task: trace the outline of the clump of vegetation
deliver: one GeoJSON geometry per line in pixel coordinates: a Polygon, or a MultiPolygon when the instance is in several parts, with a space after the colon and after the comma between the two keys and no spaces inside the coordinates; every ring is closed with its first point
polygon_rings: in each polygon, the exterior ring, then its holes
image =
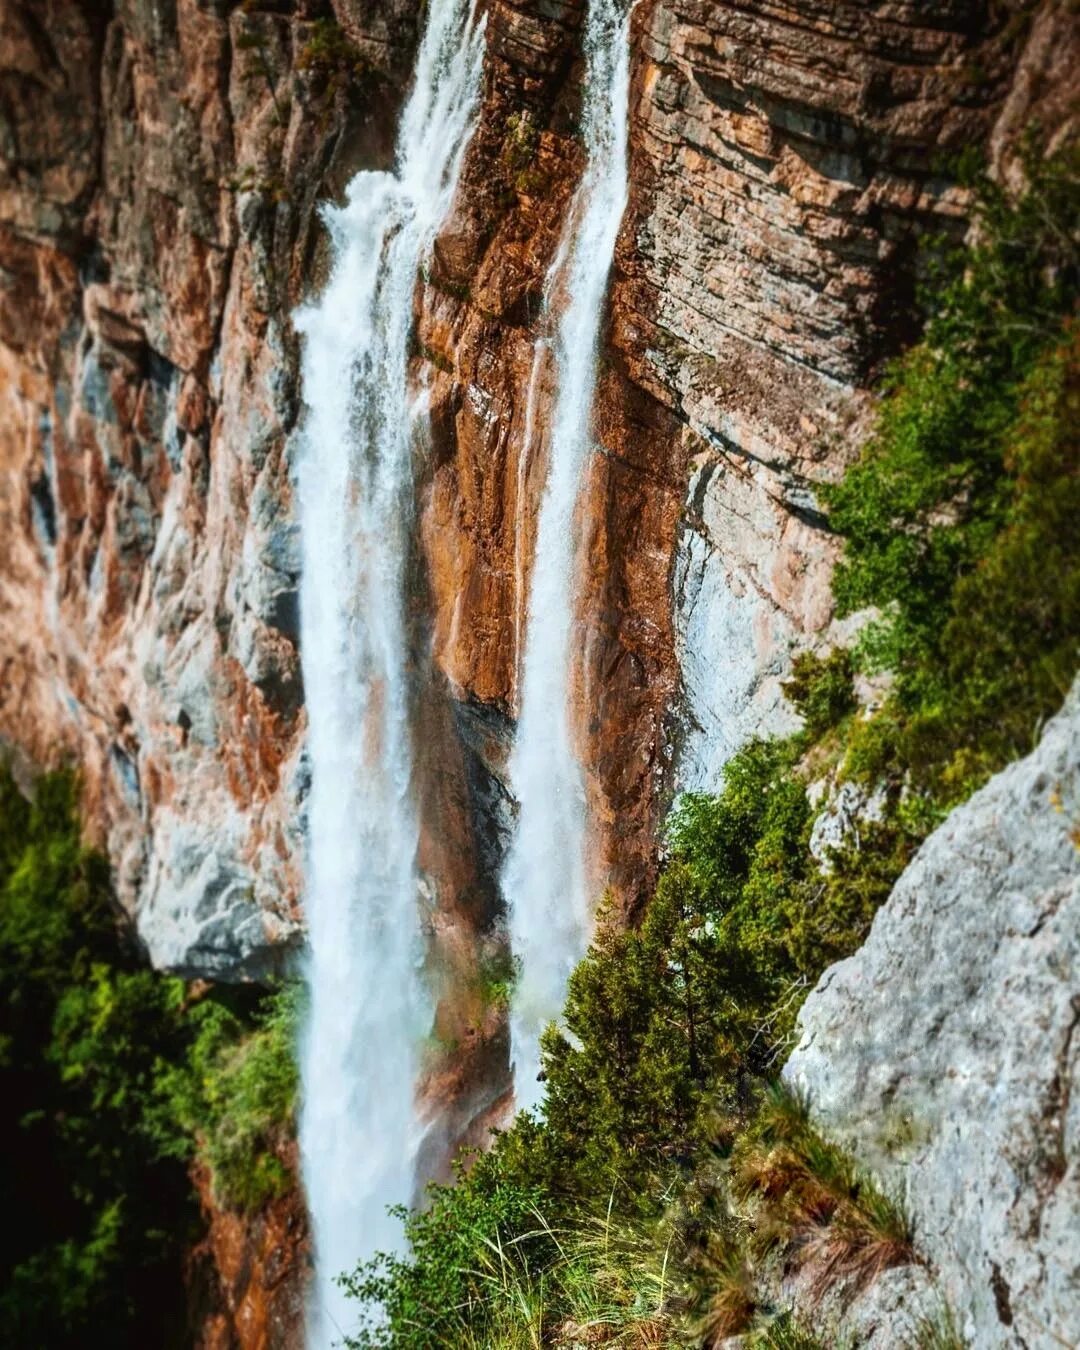
{"type": "Polygon", "coordinates": [[[189,1010],[190,1041],[182,1061],[162,1068],[156,1081],[151,1130],[164,1155],[196,1160],[208,1169],[216,1203],[229,1208],[252,1211],[287,1190],[292,1180],[283,1156],[293,1137],[299,1082],[295,1050],[300,997],[299,986],[287,986],[263,999],[255,1013],[242,1016],[222,1002],[208,998],[189,1010]]]}
{"type": "Polygon", "coordinates": [[[442,353],[422,342],[416,342],[415,349],[417,354],[432,365],[438,370],[444,373],[453,374],[454,370],[453,362],[442,353]]]}
{"type": "Polygon", "coordinates": [[[817,742],[856,710],[856,702],[853,686],[853,664],[850,651],[838,647],[824,659],[809,651],[799,653],[794,660],[791,675],[783,684],[783,692],[804,719],[804,737],[817,742]]]}
{"type": "Polygon", "coordinates": [[[801,1264],[812,1266],[814,1290],[820,1294],[842,1281],[849,1292],[864,1288],[886,1269],[916,1261],[911,1222],[899,1201],[885,1194],[852,1159],[811,1125],[807,1103],[784,1087],[772,1085],[750,1127],[740,1136],[732,1158],[732,1191],[737,1200],[754,1202],[752,1248],[764,1254],[781,1245],[801,1264]]]}
{"type": "Polygon", "coordinates": [[[278,1146],[289,1129],[296,1088],[292,1054],[292,994],[272,996],[253,1013],[244,994],[194,993],[183,981],[151,970],[111,894],[107,862],[80,842],[76,779],[66,772],[40,777],[28,801],[6,768],[0,769],[0,1063],[4,1087],[0,1120],[0,1162],[5,1196],[17,1216],[0,1237],[0,1322],[10,1343],[80,1347],[94,1341],[103,1325],[116,1346],[186,1344],[182,1258],[199,1231],[198,1205],[183,1161],[197,1155],[208,1165],[222,1203],[261,1204],[283,1182],[278,1146]]]}
{"type": "Polygon", "coordinates": [[[751,1335],[748,1344],[748,1350],[826,1350],[823,1342],[811,1332],[802,1327],[793,1317],[790,1312],[784,1312],[772,1320],[769,1325],[751,1335]]]}
{"type": "Polygon", "coordinates": [[[490,1008],[508,1007],[520,972],[520,960],[514,957],[506,946],[499,945],[481,956],[478,966],[476,980],[476,989],[484,1006],[490,1008]]]}
{"type": "Polygon", "coordinates": [[[82,846],[76,814],[76,781],[68,774],[49,775],[38,782],[32,803],[23,797],[6,767],[0,774],[0,1057],[4,1086],[0,1130],[4,1195],[18,1221],[7,1223],[0,1241],[0,1320],[10,1344],[85,1345],[94,1327],[108,1326],[116,1344],[175,1344],[169,1325],[183,1326],[179,1256],[196,1216],[184,1170],[160,1156],[142,1129],[160,1057],[182,1054],[182,985],[145,970],[111,900],[105,860],[82,846]]]}
{"type": "Polygon", "coordinates": [[[400,1210],[412,1256],[382,1255],[342,1281],[344,1287],[370,1309],[381,1309],[385,1319],[375,1313],[345,1342],[353,1350],[437,1350],[450,1345],[489,1350],[599,1343],[656,1348],[676,1345],[668,1307],[670,1286],[662,1250],[658,1255],[652,1235],[606,1213],[572,1228],[555,1224],[539,1206],[542,1192],[498,1176],[483,1158],[469,1178],[455,1187],[432,1187],[429,1208],[419,1214],[400,1210]]]}
{"type": "Polygon", "coordinates": [[[933,1314],[920,1318],[916,1325],[913,1337],[910,1344],[910,1350],[969,1350],[969,1344],[959,1329],[952,1308],[946,1303],[942,1303],[938,1310],[933,1314]]]}
{"type": "Polygon", "coordinates": [[[332,92],[366,73],[367,64],[359,51],[347,37],[337,22],[331,18],[319,18],[310,25],[306,40],[299,53],[296,62],[297,69],[324,83],[332,92]]]}
{"type": "Polygon", "coordinates": [[[785,689],[804,721],[791,738],[746,746],[728,763],[719,795],[682,797],[668,821],[666,867],[639,926],[627,932],[601,912],[594,945],[571,979],[563,1023],[543,1038],[546,1099],[541,1119],[522,1114],[454,1190],[436,1192],[429,1213],[407,1219],[408,1255],[383,1258],[350,1276],[349,1288],[365,1306],[388,1314],[359,1344],[419,1348],[437,1310],[455,1318],[449,1344],[504,1346],[554,1344],[576,1314],[558,1262],[571,1253],[577,1289],[595,1293],[594,1321],[609,1318],[623,1344],[660,1344],[693,1331],[705,1346],[739,1330],[761,1345],[813,1346],[814,1340],[770,1302],[763,1270],[771,1259],[805,1262],[818,1293],[836,1283],[853,1290],[893,1264],[917,1259],[903,1210],[810,1125],[805,1104],[765,1087],[789,1047],[800,1003],[827,965],[853,951],[915,849],[947,812],[1013,757],[1027,751],[1041,721],[1056,710],[1073,679],[1080,647],[1080,467],[1076,307],[1080,178],[1075,151],[1028,163],[1029,189],[1018,201],[983,183],[977,245],[939,260],[924,338],[890,369],[875,432],[859,462],[825,496],[832,523],[846,543],[834,590],[843,612],[876,611],[851,650],[798,659],[785,689]],[[584,1239],[599,1223],[635,1236],[641,1269],[662,1273],[664,1295],[654,1305],[635,1292],[629,1306],[649,1313],[657,1340],[620,1321],[628,1305],[584,1239]],[[808,849],[817,809],[806,794],[810,781],[859,783],[881,803],[820,865],[808,849]],[[888,672],[879,708],[859,708],[855,677],[888,672]],[[505,1303],[491,1298],[503,1256],[515,1274],[505,1303]],[[524,1310],[511,1335],[494,1308],[524,1310]]]}
{"type": "Polygon", "coordinates": [[[864,630],[852,657],[864,670],[891,670],[896,682],[886,710],[851,739],[847,768],[865,778],[887,777],[925,795],[937,818],[1010,758],[1029,750],[1033,725],[1057,708],[1075,673],[1080,627],[1080,560],[1071,521],[1080,502],[1077,444],[1078,354],[1074,312],[1080,263],[1077,217],[1078,153],[1070,150],[1050,160],[1028,159],[1029,190],[1015,203],[993,184],[982,185],[979,245],[946,259],[934,277],[936,298],[923,341],[892,367],[877,430],[861,459],[826,496],[832,524],[845,536],[845,553],[834,582],[841,613],[874,605],[882,616],[864,630]]]}
{"type": "Polygon", "coordinates": [[[539,128],[528,109],[510,114],[507,118],[500,156],[500,162],[507,179],[517,193],[526,194],[540,192],[547,183],[547,177],[536,166],[536,158],[540,140],[539,128]]]}

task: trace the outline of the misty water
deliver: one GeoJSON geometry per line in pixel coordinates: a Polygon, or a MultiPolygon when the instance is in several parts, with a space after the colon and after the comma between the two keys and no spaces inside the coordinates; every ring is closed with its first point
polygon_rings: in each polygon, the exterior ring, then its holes
{"type": "MultiPolygon", "coordinates": [[[[590,0],[584,31],[586,68],[581,126],[587,160],[548,279],[545,311],[553,328],[552,343],[557,384],[552,417],[541,454],[546,468],[527,603],[517,734],[509,765],[512,789],[519,805],[517,828],[502,877],[512,948],[519,967],[510,1011],[515,1093],[519,1107],[534,1107],[541,1097],[539,1039],[544,1027],[560,1013],[570,973],[588,945],[592,898],[587,884],[585,796],[571,712],[571,685],[580,644],[573,641],[580,549],[574,518],[592,446],[591,420],[598,344],[614,247],[627,196],[627,116],[629,92],[629,14],[618,0],[590,0]]],[[[536,418],[529,416],[523,456],[530,453],[536,418]]]]}
{"type": "Polygon", "coordinates": [[[333,271],[321,299],[299,314],[306,414],[298,479],[303,555],[302,644],[311,772],[306,900],[310,949],[310,1012],[302,1044],[303,1105],[299,1128],[303,1173],[313,1224],[316,1268],[307,1340],[313,1350],[338,1342],[357,1314],[334,1280],[369,1255],[400,1243],[400,1226],[386,1207],[411,1200],[418,1132],[413,1103],[419,1046],[432,1021],[420,968],[422,953],[416,869],[417,823],[413,804],[404,587],[412,518],[412,459],[418,406],[406,379],[413,296],[419,268],[452,196],[480,88],[482,26],[468,0],[431,0],[412,87],[401,118],[394,172],[361,172],[349,185],[345,206],[324,211],[333,246],[333,271]]]}

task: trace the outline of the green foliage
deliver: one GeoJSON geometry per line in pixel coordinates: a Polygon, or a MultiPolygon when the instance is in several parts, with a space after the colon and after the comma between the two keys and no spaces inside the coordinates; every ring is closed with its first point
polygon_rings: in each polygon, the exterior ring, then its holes
{"type": "Polygon", "coordinates": [[[198,1231],[198,1211],[184,1162],[196,1157],[208,1166],[221,1202],[254,1207],[281,1189],[286,1177],[279,1151],[291,1128],[297,1081],[292,1051],[296,996],[290,989],[265,998],[254,1015],[242,1011],[250,997],[207,993],[195,999],[182,981],[147,969],[123,916],[113,903],[105,859],[82,846],[76,810],[78,785],[68,773],[42,776],[28,802],[6,769],[0,771],[0,1068],[4,1077],[0,1120],[0,1173],[11,1219],[0,1238],[0,1325],[6,1342],[51,1347],[85,1346],[106,1326],[110,1344],[171,1346],[186,1343],[182,1258],[198,1231]]]}
{"type": "Polygon", "coordinates": [[[765,1328],[752,1334],[749,1340],[747,1350],[825,1350],[824,1344],[814,1335],[802,1327],[795,1321],[790,1312],[785,1312],[775,1319],[765,1328]]]}
{"type": "Polygon", "coordinates": [[[477,991],[485,1007],[508,1007],[520,972],[520,961],[505,947],[498,947],[482,955],[478,965],[476,980],[477,991]]]}
{"type": "Polygon", "coordinates": [[[843,648],[837,648],[823,659],[810,652],[802,652],[796,656],[791,675],[782,686],[785,695],[803,717],[805,734],[812,740],[818,740],[852,712],[856,706],[852,682],[853,670],[850,652],[843,648]]]}
{"type": "Polygon", "coordinates": [[[529,110],[511,113],[506,119],[504,136],[500,156],[500,162],[505,176],[516,192],[524,194],[540,192],[547,186],[547,175],[535,165],[540,141],[540,131],[529,110]]]}
{"type": "Polygon", "coordinates": [[[208,1169],[216,1201],[224,1207],[253,1211],[288,1188],[291,1180],[281,1152],[292,1137],[299,1084],[295,1048],[301,997],[299,986],[287,986],[265,997],[254,1015],[243,1018],[219,1001],[208,999],[193,1005],[187,1020],[193,1038],[182,1061],[161,1068],[155,1087],[156,1101],[148,1126],[162,1153],[184,1159],[195,1158],[208,1169]]]}
{"type": "Polygon", "coordinates": [[[386,1321],[370,1316],[345,1343],[354,1350],[437,1350],[449,1346],[497,1350],[592,1341],[657,1349],[676,1344],[670,1312],[672,1288],[667,1262],[672,1237],[614,1218],[611,1211],[593,1216],[575,1215],[573,1224],[553,1223],[540,1207],[543,1192],[508,1181],[488,1159],[480,1159],[474,1171],[453,1187],[431,1187],[428,1210],[417,1213],[399,1210],[411,1248],[409,1258],[381,1255],[341,1281],[349,1292],[369,1308],[381,1307],[386,1321]]]}
{"type": "Polygon", "coordinates": [[[564,1019],[569,1036],[552,1028],[544,1042],[547,1082],[546,1123],[561,1158],[583,1190],[606,1190],[618,1179],[632,1184],[640,1197],[648,1193],[643,1179],[653,1176],[658,1188],[674,1166],[700,1146],[718,1090],[733,1096],[770,1046],[759,1031],[785,997],[796,966],[787,947],[785,912],[804,883],[809,808],[801,783],[787,776],[791,750],[785,745],[755,743],[731,760],[720,797],[685,797],[672,816],[668,836],[672,857],[639,928],[626,930],[601,913],[596,941],[571,978],[564,1019]]]}
{"type": "Polygon", "coordinates": [[[969,1350],[969,1344],[959,1329],[952,1308],[944,1301],[935,1313],[921,1318],[916,1325],[913,1338],[910,1343],[910,1350],[969,1350]]]}
{"type": "Polygon", "coordinates": [[[834,580],[837,599],[845,613],[873,605],[881,616],[864,631],[855,655],[866,668],[894,671],[897,681],[886,717],[852,744],[852,769],[869,777],[885,774],[938,797],[942,810],[954,804],[1007,759],[1028,749],[1034,724],[1058,704],[1075,670],[1080,630],[1080,545],[1072,521],[1080,500],[1077,447],[1077,344],[1069,322],[1077,292],[1080,179],[1075,149],[1046,160],[1028,159],[1029,191],[1016,202],[984,181],[981,202],[981,243],[944,264],[925,338],[892,368],[875,435],[858,463],[826,494],[832,524],[845,536],[845,555],[834,580]]]}
{"type": "Polygon", "coordinates": [[[32,803],[21,797],[7,769],[0,772],[0,1047],[3,1076],[0,1164],[10,1219],[0,1240],[0,1322],[8,1342],[54,1347],[84,1345],[97,1327],[108,1326],[113,1345],[175,1344],[184,1332],[179,1258],[196,1216],[183,1168],[159,1157],[141,1129],[160,1054],[181,1053],[180,983],[144,970],[112,904],[105,861],[81,845],[76,814],[76,783],[69,774],[48,775],[38,781],[32,803]]]}
{"type": "Polygon", "coordinates": [[[366,64],[361,54],[349,40],[336,21],[331,18],[320,18],[310,25],[307,38],[297,57],[296,68],[327,83],[334,88],[365,73],[366,64]]]}
{"type": "Polygon", "coordinates": [[[911,1220],[898,1200],[884,1193],[864,1170],[811,1124],[807,1103],[780,1084],[768,1087],[758,1112],[740,1136],[732,1156],[731,1189],[737,1200],[754,1202],[752,1247],[765,1254],[778,1245],[794,1250],[798,1260],[818,1263],[817,1279],[826,1287],[839,1278],[866,1284],[891,1265],[910,1263],[915,1258],[911,1220]]]}
{"type": "Polygon", "coordinates": [[[379,1307],[387,1319],[370,1318],[347,1344],[365,1350],[391,1346],[409,1350],[435,1350],[456,1342],[455,1333],[485,1317],[490,1278],[489,1255],[498,1252],[505,1240],[521,1255],[534,1234],[540,1262],[549,1257],[547,1236],[536,1226],[537,1191],[485,1176],[473,1184],[430,1188],[428,1209],[412,1213],[402,1207],[394,1211],[401,1218],[410,1249],[410,1257],[382,1254],[341,1281],[349,1293],[366,1305],[379,1307]]]}

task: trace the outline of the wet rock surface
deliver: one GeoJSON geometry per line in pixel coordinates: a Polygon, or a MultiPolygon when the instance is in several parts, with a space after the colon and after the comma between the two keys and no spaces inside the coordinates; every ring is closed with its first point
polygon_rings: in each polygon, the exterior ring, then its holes
{"type": "MultiPolygon", "coordinates": [[[[88,834],[109,849],[120,894],[157,965],[222,980],[262,979],[289,966],[302,941],[301,885],[309,772],[298,639],[298,544],[292,483],[302,396],[292,311],[325,281],[329,250],[317,208],[362,167],[386,166],[415,43],[418,0],[118,1],[8,0],[0,31],[0,738],[32,762],[72,758],[82,767],[88,834]]],[[[938,158],[987,137],[1000,164],[1034,114],[1050,129],[1065,122],[1079,26],[1066,3],[997,7],[974,0],[911,0],[885,7],[817,0],[794,11],[766,0],[640,0],[633,13],[630,198],[613,270],[594,417],[596,443],[576,524],[580,580],[574,700],[595,845],[591,871],[597,895],[609,882],[632,915],[656,874],[656,826],[676,786],[713,787],[726,757],[748,738],[789,725],[779,689],[794,650],[833,641],[828,579],[835,552],[814,492],[856,453],[870,410],[869,380],[901,331],[893,320],[910,293],[916,240],[930,229],[964,229],[964,203],[938,158]]],[[[544,286],[578,174],[582,0],[488,0],[485,91],[459,194],[417,289],[413,373],[430,406],[430,437],[418,454],[413,606],[421,887],[439,992],[434,1052],[420,1090],[429,1125],[424,1168],[438,1176],[457,1142],[476,1142],[508,1106],[506,1018],[476,996],[482,965],[501,952],[499,870],[515,814],[504,772],[517,707],[521,636],[554,384],[544,286]]]]}

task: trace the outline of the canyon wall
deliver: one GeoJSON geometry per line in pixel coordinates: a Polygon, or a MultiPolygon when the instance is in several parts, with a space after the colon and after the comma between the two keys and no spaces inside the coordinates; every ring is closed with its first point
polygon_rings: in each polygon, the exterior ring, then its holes
{"type": "MultiPolygon", "coordinates": [[[[281,969],[298,949],[306,789],[304,694],[298,656],[298,546],[292,475],[302,400],[292,310],[326,280],[327,246],[316,204],[339,194],[357,167],[385,165],[415,41],[419,0],[8,0],[0,17],[0,737],[29,762],[78,761],[89,832],[112,857],[118,890],[156,964],[194,975],[247,980],[281,969]]],[[[779,685],[794,651],[835,637],[828,582],[835,549],[813,491],[858,451],[879,366],[904,335],[921,236],[967,227],[949,156],[984,142],[1004,168],[1025,122],[1063,123],[1078,30],[1066,1],[907,0],[871,8],[854,0],[639,0],[632,15],[631,197],[617,248],[594,413],[597,441],[577,525],[583,559],[574,700],[593,823],[595,891],[610,884],[632,914],[655,872],[656,826],[676,787],[713,787],[727,754],[752,735],[788,725],[779,685]]],[[[432,1121],[424,1169],[437,1174],[454,1143],[477,1139],[507,1103],[505,1020],[483,995],[483,967],[500,952],[498,872],[514,814],[504,770],[516,712],[525,598],[554,372],[537,345],[544,284],[578,172],[582,0],[488,0],[485,90],[459,193],[417,289],[414,374],[430,406],[430,436],[417,465],[418,534],[411,587],[422,870],[442,989],[424,1095],[432,1121]]],[[[228,1312],[225,1336],[263,1345],[228,1312]]]]}
{"type": "MultiPolygon", "coordinates": [[[[315,206],[362,165],[384,164],[415,37],[416,4],[73,3],[5,6],[0,184],[0,456],[5,553],[0,604],[0,732],[38,763],[71,752],[84,767],[88,821],[114,861],[119,889],[158,964],[229,979],[263,973],[297,942],[305,785],[303,692],[297,653],[297,545],[289,461],[301,402],[291,311],[325,274],[325,242],[315,206]]],[[[1063,5],[1013,13],[969,0],[894,6],[878,15],[857,4],[784,7],[710,0],[641,0],[632,17],[631,202],[620,238],[596,413],[597,446],[581,510],[579,723],[595,823],[597,887],[612,879],[632,908],[652,870],[655,822],[674,785],[712,785],[727,754],[750,735],[786,721],[778,687],[792,648],[829,640],[828,572],[834,550],[812,491],[857,449],[868,380],[898,335],[921,234],[963,224],[963,198],[943,170],[949,153],[1020,126],[1033,109],[1057,120],[1073,26],[1063,5]]],[[[419,471],[421,549],[414,592],[430,650],[421,739],[439,748],[424,784],[425,868],[468,927],[489,922],[497,903],[491,880],[511,815],[501,771],[513,724],[520,632],[553,371],[533,355],[543,284],[576,175],[580,0],[537,5],[501,0],[489,6],[485,96],[459,196],[417,295],[416,379],[429,385],[432,443],[419,471]]]]}

